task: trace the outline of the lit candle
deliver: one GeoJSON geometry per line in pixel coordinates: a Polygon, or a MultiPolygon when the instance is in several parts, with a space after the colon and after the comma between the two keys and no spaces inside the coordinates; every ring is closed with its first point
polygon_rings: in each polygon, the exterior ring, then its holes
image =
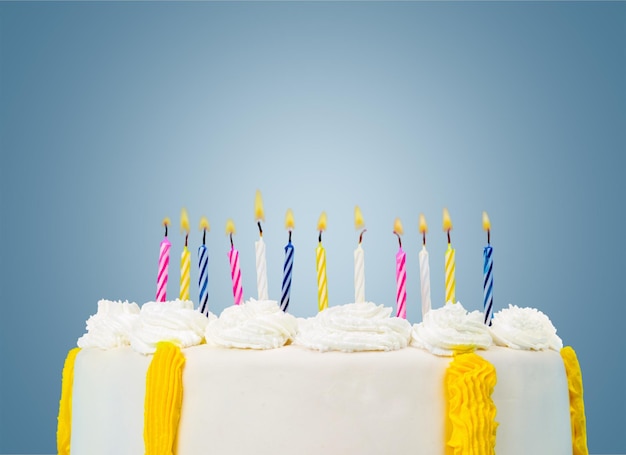
{"type": "Polygon", "coordinates": [[[209,316],[208,299],[208,250],[206,246],[206,234],[210,229],[209,223],[206,217],[202,217],[200,223],[200,230],[203,231],[202,245],[198,248],[198,258],[199,276],[198,280],[199,290],[199,311],[208,317],[209,316]]]}
{"type": "Polygon", "coordinates": [[[295,227],[294,217],[291,209],[288,209],[285,217],[285,226],[289,233],[288,242],[284,249],[285,251],[285,257],[283,269],[280,309],[286,312],[290,301],[290,292],[291,288],[294,254],[294,248],[291,241],[292,231],[295,227]]]}
{"type": "Polygon", "coordinates": [[[455,250],[451,247],[450,232],[452,228],[452,224],[448,210],[444,207],[443,214],[443,230],[447,232],[447,238],[448,244],[445,256],[445,302],[456,303],[455,290],[455,250]]]}
{"type": "Polygon", "coordinates": [[[169,218],[165,218],[163,221],[163,225],[165,229],[165,235],[160,244],[160,249],[158,265],[157,287],[156,300],[158,302],[162,302],[166,301],[167,284],[168,278],[169,255],[171,244],[167,237],[168,231],[168,226],[170,222],[169,218]]]}
{"type": "Polygon", "coordinates": [[[493,263],[492,252],[493,250],[490,244],[490,221],[486,212],[483,212],[482,222],[483,224],[483,228],[487,233],[487,244],[484,248],[483,255],[483,293],[484,315],[484,323],[490,326],[492,321],[493,301],[493,263]]]}
{"type": "Polygon", "coordinates": [[[235,232],[235,226],[233,221],[229,218],[226,225],[226,232],[230,238],[231,248],[228,254],[230,264],[234,304],[239,305],[243,303],[243,294],[239,256],[239,252],[234,247],[233,239],[232,237],[235,232]]]}
{"type": "Polygon", "coordinates": [[[401,236],[403,233],[403,228],[400,219],[396,217],[393,233],[398,237],[399,247],[398,253],[396,255],[396,278],[397,290],[396,294],[397,312],[396,316],[406,319],[406,253],[403,251],[401,243],[401,236]]]}
{"type": "Polygon", "coordinates": [[[365,285],[364,262],[364,251],[361,245],[362,243],[363,234],[366,230],[364,228],[365,225],[361,211],[359,207],[355,205],[354,216],[355,230],[362,229],[359,238],[359,242],[357,247],[354,252],[354,275],[355,297],[355,303],[365,302],[365,285]]]}
{"type": "Polygon", "coordinates": [[[423,238],[423,245],[419,254],[420,274],[422,309],[422,319],[425,315],[431,308],[430,275],[429,264],[429,255],[426,249],[426,240],[427,224],[424,215],[420,213],[419,218],[419,230],[423,238]]]}
{"type": "Polygon", "coordinates": [[[255,242],[255,248],[257,280],[257,292],[259,300],[268,300],[267,270],[266,261],[266,253],[265,244],[263,240],[263,234],[261,225],[261,221],[265,221],[264,216],[263,204],[261,194],[259,190],[257,190],[255,198],[255,217],[259,230],[259,240],[255,242]]]}
{"type": "Polygon", "coordinates": [[[184,301],[189,300],[190,272],[190,263],[191,265],[190,253],[188,247],[189,223],[187,212],[183,207],[181,214],[181,232],[185,232],[185,244],[181,255],[180,268],[180,288],[179,299],[184,301]]]}
{"type": "Polygon", "coordinates": [[[316,268],[317,274],[318,296],[318,310],[321,311],[328,307],[327,283],[326,268],[326,255],[325,250],[322,245],[322,232],[326,229],[327,219],[326,213],[323,211],[319,218],[317,228],[319,232],[318,243],[316,250],[316,268]]]}

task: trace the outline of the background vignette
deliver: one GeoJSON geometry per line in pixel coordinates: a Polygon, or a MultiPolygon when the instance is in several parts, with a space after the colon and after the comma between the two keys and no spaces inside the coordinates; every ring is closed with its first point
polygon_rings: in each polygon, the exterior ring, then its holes
{"type": "MultiPolygon", "coordinates": [[[[614,294],[624,268],[620,260],[624,249],[615,231],[623,224],[625,116],[625,3],[222,3],[35,3],[0,3],[0,99],[1,129],[0,236],[5,240],[0,285],[4,300],[0,384],[0,451],[49,451],[53,446],[62,362],[99,298],[128,299],[142,303],[153,298],[161,218],[173,218],[170,295],[177,295],[177,256],[183,243],[176,226],[181,206],[188,207],[193,228],[205,213],[213,226],[209,236],[211,301],[215,312],[230,303],[223,225],[227,216],[236,219],[246,298],[255,295],[253,241],[258,237],[252,214],[254,191],[261,188],[265,199],[270,293],[276,299],[286,233],[282,225],[285,208],[293,207],[296,219],[293,312],[299,316],[312,315],[315,307],[313,254],[316,218],[323,209],[330,215],[324,241],[328,254],[330,305],[350,302],[352,296],[352,251],[357,243],[352,221],[353,204],[360,204],[369,230],[365,238],[367,299],[393,306],[395,239],[390,232],[394,217],[401,216],[406,232],[409,320],[418,322],[419,294],[417,216],[423,211],[428,218],[434,307],[442,302],[442,267],[445,238],[440,227],[441,209],[447,205],[453,218],[459,298],[468,309],[480,309],[481,251],[486,239],[480,225],[480,211],[488,210],[493,224],[496,310],[509,304],[536,306],[551,317],[565,343],[577,349],[585,381],[590,451],[626,451],[620,429],[625,426],[624,366],[606,361],[623,358],[624,342],[618,335],[625,311],[614,294]]],[[[198,246],[199,232],[193,229],[189,245],[198,246]]]]}

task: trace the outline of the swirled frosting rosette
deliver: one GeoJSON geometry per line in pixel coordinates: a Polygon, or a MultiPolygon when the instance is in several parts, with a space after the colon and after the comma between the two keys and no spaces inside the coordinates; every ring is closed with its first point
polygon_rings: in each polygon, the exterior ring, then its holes
{"type": "Polygon", "coordinates": [[[386,307],[369,302],[362,302],[330,307],[318,313],[315,317],[300,320],[299,332],[296,338],[296,344],[320,351],[342,351],[346,352],[367,351],[390,351],[407,347],[411,336],[411,326],[404,318],[390,317],[392,311],[391,307],[386,307]]]}
{"type": "Polygon", "coordinates": [[[490,331],[494,341],[498,345],[521,350],[541,350],[552,349],[558,351],[563,347],[562,339],[556,335],[556,329],[547,315],[540,311],[534,308],[522,308],[509,304],[509,307],[501,310],[494,315],[490,331]]]}
{"type": "Polygon", "coordinates": [[[91,348],[110,349],[130,345],[129,337],[133,326],[138,317],[140,310],[137,304],[133,303],[117,301],[111,301],[102,299],[98,303],[97,313],[89,317],[86,323],[87,332],[76,341],[79,348],[91,348]]]}
{"type": "Polygon", "coordinates": [[[147,302],[142,307],[138,319],[130,335],[130,342],[132,349],[143,354],[153,354],[156,350],[157,343],[161,341],[168,341],[182,348],[198,345],[203,341],[205,328],[211,318],[215,318],[214,314],[207,317],[193,308],[193,302],[176,300],[164,302],[147,302]]]}
{"type": "Polygon", "coordinates": [[[241,305],[235,305],[225,308],[220,316],[208,324],[205,331],[206,344],[230,348],[253,349],[269,349],[278,348],[284,345],[295,337],[298,329],[298,321],[294,316],[280,310],[277,301],[251,299],[241,305]]]}
{"type": "Polygon", "coordinates": [[[477,311],[467,312],[460,302],[455,303],[447,303],[441,308],[430,310],[424,317],[424,321],[413,326],[411,345],[427,350],[436,355],[443,356],[451,356],[457,353],[474,351],[476,349],[485,349],[492,344],[492,338],[486,325],[484,325],[482,312],[477,311]]]}

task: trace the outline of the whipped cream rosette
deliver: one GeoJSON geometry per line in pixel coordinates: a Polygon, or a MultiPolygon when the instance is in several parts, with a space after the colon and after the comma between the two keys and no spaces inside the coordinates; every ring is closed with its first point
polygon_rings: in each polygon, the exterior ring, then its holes
{"type": "Polygon", "coordinates": [[[251,299],[240,305],[235,305],[225,308],[220,316],[208,324],[205,331],[206,344],[222,347],[248,349],[271,349],[281,347],[294,338],[298,329],[298,321],[294,316],[282,311],[275,300],[259,300],[251,299]]]}
{"type": "Polygon", "coordinates": [[[427,350],[436,355],[443,356],[450,356],[460,352],[470,352],[476,349],[485,349],[492,344],[492,339],[487,326],[483,322],[483,313],[478,311],[467,312],[460,302],[455,303],[446,303],[443,307],[431,310],[425,314],[423,322],[413,325],[411,345],[427,350]]]}
{"type": "Polygon", "coordinates": [[[388,351],[400,349],[407,346],[411,337],[411,326],[404,318],[390,317],[392,308],[370,302],[362,302],[330,307],[320,312],[314,317],[306,319],[300,319],[300,329],[295,343],[318,351],[342,351],[346,352],[367,351],[388,351]]]}
{"type": "Polygon", "coordinates": [[[142,354],[153,354],[156,350],[156,344],[161,341],[168,341],[182,348],[198,345],[203,341],[204,331],[211,318],[216,318],[210,314],[208,318],[200,312],[194,309],[193,302],[176,300],[163,302],[148,302],[143,305],[130,337],[131,348],[142,354]]]}
{"type": "Polygon", "coordinates": [[[563,347],[562,339],[556,335],[556,329],[547,315],[540,311],[534,308],[522,308],[509,304],[509,307],[501,310],[494,315],[490,331],[494,341],[498,345],[521,350],[543,350],[550,349],[558,351],[563,347]]]}
{"type": "Polygon", "coordinates": [[[77,346],[81,348],[91,348],[110,349],[128,345],[130,343],[129,338],[133,326],[138,317],[140,310],[137,304],[133,303],[117,301],[111,301],[102,299],[98,303],[97,313],[89,317],[86,323],[87,332],[77,340],[77,346]]]}

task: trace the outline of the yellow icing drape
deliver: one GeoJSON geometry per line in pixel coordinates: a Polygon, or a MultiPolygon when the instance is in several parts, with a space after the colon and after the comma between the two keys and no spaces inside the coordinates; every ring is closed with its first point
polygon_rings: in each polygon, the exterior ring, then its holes
{"type": "Polygon", "coordinates": [[[495,367],[489,362],[475,353],[456,354],[446,371],[445,382],[447,419],[446,424],[446,455],[495,455],[495,449],[497,422],[495,421],[496,413],[496,408],[491,396],[496,383],[496,374],[495,367]]]}
{"type": "Polygon", "coordinates": [[[72,396],[74,372],[74,366],[75,360],[80,348],[73,348],[68,353],[64,365],[62,375],[62,388],[59,406],[57,432],[57,449],[58,455],[70,455],[71,426],[72,422],[72,396]]]}
{"type": "Polygon", "coordinates": [[[573,455],[588,455],[586,428],[586,420],[584,408],[583,389],[582,375],[579,363],[574,349],[567,345],[559,351],[564,362],[568,383],[572,437],[573,451],[573,455]]]}
{"type": "Polygon", "coordinates": [[[147,372],[146,383],[146,391],[144,407],[144,431],[145,455],[173,455],[175,451],[175,446],[181,412],[183,388],[182,375],[185,359],[179,347],[167,342],[158,342],[156,351],[147,372]]]}

